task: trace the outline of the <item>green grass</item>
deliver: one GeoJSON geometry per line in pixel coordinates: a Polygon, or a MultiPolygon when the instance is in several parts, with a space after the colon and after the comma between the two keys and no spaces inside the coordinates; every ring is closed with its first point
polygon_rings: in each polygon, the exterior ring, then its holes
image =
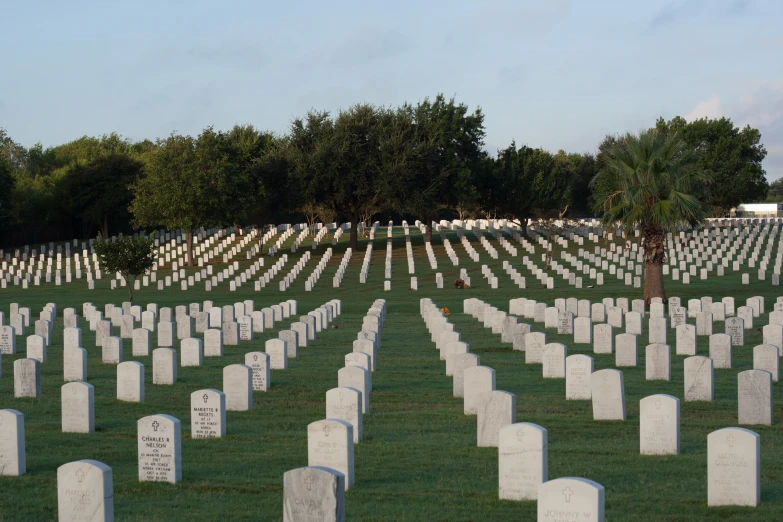
{"type": "MultiPolygon", "coordinates": [[[[345,235],[313,292],[304,292],[304,284],[327,245],[321,245],[288,292],[278,292],[277,283],[303,252],[301,248],[269,286],[255,293],[251,282],[232,294],[226,281],[210,293],[199,286],[184,293],[176,286],[161,292],[151,287],[136,293],[136,304],[155,302],[165,307],[212,299],[218,306],[252,298],[257,308],[296,298],[300,316],[333,298],[342,299],[343,314],[336,321],[340,328],[326,330],[282,371],[272,371],[272,389],[255,393],[252,412],[228,412],[226,438],[194,441],[190,437],[189,393],[202,388],[222,388],[222,367],[243,361],[244,353],[262,348],[281,326],[237,347],[226,347],[223,358],[205,358],[202,368],[179,368],[176,386],[152,386],[151,357],[131,357],[130,340],[125,340],[125,360],[138,360],[145,365],[146,402],[137,405],[115,401],[116,366],[101,364],[101,353],[82,318],[83,345],[88,351],[88,382],[95,387],[95,434],[62,434],[60,428],[60,389],[62,382],[62,309],[89,301],[97,305],[126,300],[125,288],[111,291],[105,278],[94,291],[86,291],[86,282],[0,291],[0,309],[7,314],[10,302],[20,302],[37,314],[47,301],[58,303],[58,315],[48,361],[42,367],[42,397],[35,399],[13,399],[13,361],[25,355],[24,337],[17,338],[17,356],[2,356],[1,408],[14,408],[25,414],[28,472],[23,477],[0,477],[0,520],[53,520],[57,519],[56,468],[78,459],[96,459],[113,468],[116,520],[282,520],[282,478],[284,471],[307,465],[306,425],[325,416],[325,391],[337,385],[337,373],[361,326],[362,317],[375,298],[386,298],[388,307],[371,398],[372,410],[364,419],[365,440],[355,447],[356,486],[346,493],[347,519],[353,521],[466,521],[535,520],[536,503],[497,500],[497,449],[476,447],[476,417],[462,415],[462,399],[452,398],[452,384],[419,314],[419,298],[428,297],[451,310],[450,319],[482,363],[495,369],[497,388],[517,395],[517,421],[539,423],[549,431],[549,477],[574,476],[596,480],[606,488],[606,520],[783,520],[783,438],[780,384],[775,384],[775,425],[748,427],[761,435],[761,505],[757,508],[707,508],[707,435],[710,431],[737,424],[736,373],[752,367],[752,347],[762,341],[757,329],[746,331],[745,347],[734,349],[732,370],[715,370],[715,401],[702,403],[681,403],[681,455],[663,457],[639,456],[639,399],[660,392],[683,398],[683,356],[673,355],[671,382],[644,380],[646,333],[639,341],[639,368],[624,368],[627,421],[593,422],[589,402],[564,400],[565,380],[542,379],[540,365],[524,365],[524,356],[462,311],[462,299],[476,297],[507,311],[509,298],[527,297],[552,303],[556,297],[587,298],[594,302],[604,297],[641,297],[641,290],[623,286],[606,273],[604,287],[571,289],[559,278],[556,290],[546,291],[521,264],[522,251],[512,263],[527,278],[528,290],[518,290],[500,267],[508,254],[493,240],[501,256],[497,262],[468,234],[482,261],[471,263],[454,237],[450,237],[462,265],[452,266],[436,234],[433,246],[447,287],[437,291],[419,231],[411,228],[420,291],[410,292],[402,229],[396,228],[391,292],[382,291],[386,228],[380,228],[366,285],[358,284],[365,243],[353,255],[341,289],[330,287],[348,239],[345,235]],[[183,423],[183,481],[175,485],[137,482],[136,420],[156,412],[173,415],[183,423]],[[500,288],[492,291],[480,276],[481,264],[488,264],[499,278],[500,288]],[[474,288],[460,291],[448,285],[467,266],[474,288]]],[[[684,298],[735,296],[738,307],[751,295],[765,295],[768,314],[779,292],[766,281],[741,286],[739,275],[727,270],[727,276],[685,286],[668,280],[667,293],[684,298]]],[[[574,345],[571,338],[546,329],[549,342],[564,342],[571,353],[588,353],[595,358],[595,370],[614,367],[614,355],[594,355],[589,345],[574,345]]],[[[707,338],[699,337],[698,354],[708,354],[707,338]]],[[[766,313],[755,325],[766,324],[766,313]]],[[[540,264],[540,246],[534,258],[540,264]]]]}

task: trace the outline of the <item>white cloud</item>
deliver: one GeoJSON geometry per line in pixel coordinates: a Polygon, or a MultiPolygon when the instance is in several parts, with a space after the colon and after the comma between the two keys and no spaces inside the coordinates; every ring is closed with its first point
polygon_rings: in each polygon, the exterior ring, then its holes
{"type": "Polygon", "coordinates": [[[703,118],[715,119],[720,117],[723,115],[719,95],[715,95],[707,100],[701,102],[691,111],[685,116],[686,121],[691,122],[703,118]]]}

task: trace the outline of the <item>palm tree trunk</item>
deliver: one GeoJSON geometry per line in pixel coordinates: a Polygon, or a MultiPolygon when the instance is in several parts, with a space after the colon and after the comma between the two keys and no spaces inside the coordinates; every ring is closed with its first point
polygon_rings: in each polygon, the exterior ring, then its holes
{"type": "Polygon", "coordinates": [[[186,247],[187,251],[186,260],[186,265],[191,267],[194,266],[193,259],[193,231],[189,229],[186,233],[186,247]]]}
{"type": "Polygon", "coordinates": [[[662,229],[656,225],[647,225],[642,229],[644,237],[643,238],[644,258],[646,266],[645,270],[644,293],[644,299],[645,303],[649,308],[652,298],[659,297],[665,302],[667,301],[664,285],[662,268],[665,261],[665,237],[662,229]]]}

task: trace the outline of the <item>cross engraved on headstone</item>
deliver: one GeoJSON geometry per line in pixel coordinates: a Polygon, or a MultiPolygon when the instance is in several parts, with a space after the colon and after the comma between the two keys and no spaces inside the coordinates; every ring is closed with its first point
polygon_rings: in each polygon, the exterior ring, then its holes
{"type": "Polygon", "coordinates": [[[253,358],[254,362],[257,362],[258,356],[259,355],[254,355],[253,358]]]}
{"type": "Polygon", "coordinates": [[[202,397],[203,397],[204,403],[207,403],[208,401],[208,394],[205,393],[202,397]]]}
{"type": "Polygon", "coordinates": [[[517,437],[520,442],[523,440],[524,434],[524,430],[520,429],[516,432],[517,437]]]}
{"type": "Polygon", "coordinates": [[[331,430],[329,426],[328,425],[323,427],[324,436],[327,437],[329,437],[329,434],[331,430]]]}
{"type": "Polygon", "coordinates": [[[727,440],[729,444],[730,447],[733,447],[734,443],[736,439],[733,435],[729,435],[727,438],[727,440]]]}
{"type": "Polygon", "coordinates": [[[344,402],[344,392],[341,391],[339,394],[339,398],[341,403],[344,402]]]}
{"type": "Polygon", "coordinates": [[[660,409],[661,404],[660,400],[656,400],[654,404],[655,404],[656,409],[660,409]]]}
{"type": "Polygon", "coordinates": [[[308,475],[308,476],[305,477],[304,481],[307,487],[307,491],[311,491],[312,485],[314,481],[313,477],[308,475]]]}
{"type": "Polygon", "coordinates": [[[85,474],[81,468],[79,468],[76,474],[78,482],[82,482],[84,478],[85,474]]]}
{"type": "Polygon", "coordinates": [[[566,487],[562,492],[565,498],[566,503],[567,502],[570,502],[570,499],[573,493],[573,492],[570,488],[566,487]]]}
{"type": "Polygon", "coordinates": [[[157,420],[152,423],[152,428],[153,426],[154,431],[157,431],[159,426],[159,424],[157,420]]]}

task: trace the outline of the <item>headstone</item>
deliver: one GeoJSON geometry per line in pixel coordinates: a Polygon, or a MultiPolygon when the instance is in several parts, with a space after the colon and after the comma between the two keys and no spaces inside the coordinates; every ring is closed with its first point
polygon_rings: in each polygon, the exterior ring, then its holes
{"type": "Polygon", "coordinates": [[[484,366],[471,367],[463,371],[464,381],[464,415],[476,415],[479,406],[482,393],[495,390],[495,373],[494,369],[484,366]]]}
{"type": "Polygon", "coordinates": [[[369,397],[371,389],[371,374],[366,369],[354,366],[340,368],[338,371],[338,387],[344,387],[353,388],[361,392],[362,398],[362,411],[364,415],[370,412],[370,402],[369,397]]]}
{"type": "Polygon", "coordinates": [[[47,358],[47,344],[45,338],[40,335],[29,335],[26,340],[26,357],[30,359],[34,359],[42,363],[46,362],[47,358]]]}
{"type": "Polygon", "coordinates": [[[352,425],[353,429],[353,443],[359,443],[362,439],[362,427],[363,423],[362,406],[363,403],[362,392],[354,388],[348,387],[338,387],[326,391],[326,418],[333,419],[340,419],[352,425]]]}
{"type": "Polygon", "coordinates": [[[708,507],[734,505],[756,507],[760,502],[760,436],[754,432],[743,428],[732,427],[710,432],[707,437],[708,485],[708,507]]]}
{"type": "Polygon", "coordinates": [[[279,330],[278,337],[286,342],[287,356],[289,358],[296,358],[298,354],[298,338],[297,333],[291,330],[279,330]]]}
{"type": "Polygon", "coordinates": [[[583,478],[565,477],[548,481],[538,486],[537,521],[542,522],[584,521],[595,522],[605,522],[605,494],[604,487],[597,483],[583,478]]]}
{"type": "Polygon", "coordinates": [[[117,365],[117,389],[116,396],[117,400],[129,402],[144,402],[145,391],[144,384],[144,368],[143,364],[137,361],[126,361],[117,365]]]}
{"type": "Polygon", "coordinates": [[[594,372],[591,377],[591,386],[593,417],[594,420],[625,420],[625,399],[624,392],[623,375],[621,371],[612,369],[605,369],[594,372]]]}
{"type": "Polygon", "coordinates": [[[505,425],[500,429],[498,450],[499,500],[537,500],[539,486],[548,480],[548,434],[546,429],[536,424],[522,422],[505,425]]]}
{"type": "Polygon", "coordinates": [[[742,425],[771,425],[773,420],[773,395],[771,374],[767,371],[753,369],[738,373],[738,423],[742,425]]]}
{"type": "Polygon", "coordinates": [[[642,315],[638,312],[631,311],[631,312],[626,313],[625,317],[626,323],[626,333],[638,335],[642,335],[643,328],[642,323],[642,315]]]}
{"type": "Polygon", "coordinates": [[[284,473],[283,480],[284,484],[283,501],[283,522],[345,522],[345,476],[339,471],[326,467],[313,466],[294,469],[284,473]]]}
{"type": "Polygon", "coordinates": [[[480,359],[478,355],[467,353],[455,354],[451,356],[451,362],[453,382],[453,396],[456,397],[464,398],[464,371],[469,368],[477,367],[480,363],[480,359]]]}
{"type": "Polygon", "coordinates": [[[81,460],[64,464],[57,469],[58,512],[58,521],[63,522],[73,522],[89,520],[91,522],[110,522],[114,521],[113,486],[112,468],[102,463],[94,460],[81,460]]]}
{"type": "Polygon", "coordinates": [[[648,396],[640,400],[640,455],[678,455],[680,450],[680,406],[679,399],[670,395],[660,394],[648,396]]]}
{"type": "Polygon", "coordinates": [[[345,421],[337,419],[324,419],[309,424],[307,428],[308,438],[308,466],[321,466],[335,470],[345,475],[345,490],[349,489],[354,483],[354,456],[353,429],[351,425],[345,421]]]}
{"type": "Polygon", "coordinates": [[[182,367],[201,366],[203,362],[203,348],[201,339],[193,338],[186,338],[181,341],[180,352],[180,364],[182,367]]]}
{"type": "Polygon", "coordinates": [[[248,411],[252,409],[252,368],[243,364],[232,364],[223,368],[223,392],[225,396],[226,407],[227,411],[248,411]]]}
{"type": "Polygon", "coordinates": [[[170,348],[159,348],[152,351],[153,375],[153,385],[173,385],[177,379],[177,373],[176,352],[170,348]]]}
{"type": "Polygon", "coordinates": [[[137,421],[138,463],[138,476],[140,482],[163,482],[176,483],[182,481],[181,436],[181,426],[179,420],[169,415],[159,414],[143,417],[137,421]]]}
{"type": "Polygon", "coordinates": [[[41,392],[41,383],[40,362],[36,359],[25,358],[23,359],[18,359],[13,362],[14,374],[14,398],[28,397],[33,398],[39,397],[41,392]]]}
{"type": "Polygon", "coordinates": [[[94,389],[92,385],[82,382],[72,382],[66,384],[61,387],[61,425],[63,433],[89,433],[94,432],[95,428],[94,405],[94,389]]]}
{"type": "Polygon", "coordinates": [[[202,389],[191,393],[191,438],[219,438],[226,435],[226,400],[225,396],[221,391],[213,389],[202,389]]]}
{"type": "Polygon", "coordinates": [[[637,366],[638,355],[637,354],[637,336],[633,334],[624,333],[617,335],[615,340],[616,344],[616,350],[615,365],[618,367],[633,367],[637,366]]]}
{"type": "Polygon", "coordinates": [[[646,362],[646,380],[671,380],[671,348],[667,345],[658,343],[654,343],[647,346],[645,350],[646,362]]]}
{"type": "Polygon", "coordinates": [[[105,339],[102,349],[102,362],[105,364],[118,364],[123,361],[123,340],[119,337],[112,336],[105,339]]]}
{"type": "Polygon", "coordinates": [[[151,332],[144,328],[137,328],[133,330],[132,337],[132,355],[136,357],[150,356],[150,342],[151,332]]]}
{"type": "Polygon", "coordinates": [[[204,332],[204,357],[219,357],[223,356],[223,331],[218,329],[209,329],[204,332]]]}
{"type": "Polygon", "coordinates": [[[692,356],[684,359],[684,387],[685,385],[684,399],[686,402],[695,401],[713,401],[713,361],[709,357],[699,356],[692,356]]]}
{"type": "Polygon", "coordinates": [[[269,354],[262,352],[250,352],[245,355],[245,365],[251,368],[252,372],[252,391],[267,391],[271,385],[270,370],[270,359],[269,354]]]}
{"type": "Polygon", "coordinates": [[[479,403],[477,409],[477,447],[498,447],[500,429],[505,426],[516,422],[516,395],[505,391],[490,391],[480,394],[479,403]]]}
{"type": "Polygon", "coordinates": [[[562,343],[548,343],[544,348],[542,355],[542,369],[544,378],[565,378],[565,362],[567,355],[567,348],[562,343]]]}
{"type": "Polygon", "coordinates": [[[651,317],[649,321],[649,343],[658,343],[667,344],[667,322],[665,317],[651,317]]]}
{"type": "Polygon", "coordinates": [[[16,334],[14,326],[4,326],[0,325],[0,354],[16,354],[16,334]]]}
{"type": "Polygon", "coordinates": [[[778,347],[770,344],[764,344],[753,347],[753,369],[757,369],[764,370],[770,373],[773,382],[778,382],[779,378],[779,351],[778,347]]]}
{"type": "Polygon", "coordinates": [[[285,369],[288,367],[287,350],[286,343],[282,339],[276,338],[274,339],[270,339],[265,342],[265,352],[269,354],[270,360],[270,369],[285,369]]]}
{"type": "Polygon", "coordinates": [[[546,344],[546,334],[542,332],[531,332],[525,335],[525,364],[540,364],[542,361],[542,357],[543,349],[546,344]]]}
{"type": "Polygon", "coordinates": [[[732,346],[744,346],[744,320],[739,317],[728,317],[725,322],[725,333],[730,335],[732,346]]]}
{"type": "Polygon", "coordinates": [[[162,321],[158,323],[157,329],[158,337],[157,343],[158,347],[170,347],[174,346],[174,323],[167,321],[162,321]]]}
{"type": "Polygon", "coordinates": [[[68,382],[85,381],[87,373],[87,352],[84,348],[78,347],[73,348],[65,348],[63,354],[63,373],[64,381],[68,382]]]}
{"type": "Polygon", "coordinates": [[[577,354],[566,357],[566,400],[591,400],[592,396],[591,377],[594,367],[594,362],[592,357],[582,354],[577,354]]]}
{"type": "Polygon", "coordinates": [[[710,336],[709,343],[709,355],[713,362],[713,367],[716,369],[730,369],[732,366],[732,359],[731,336],[727,334],[722,334],[718,333],[710,336]]]}
{"type": "Polygon", "coordinates": [[[20,476],[26,474],[26,458],[24,416],[21,412],[13,409],[0,409],[0,476],[20,476]]]}
{"type": "Polygon", "coordinates": [[[696,355],[696,328],[690,324],[681,324],[676,329],[676,355],[696,355]]]}

